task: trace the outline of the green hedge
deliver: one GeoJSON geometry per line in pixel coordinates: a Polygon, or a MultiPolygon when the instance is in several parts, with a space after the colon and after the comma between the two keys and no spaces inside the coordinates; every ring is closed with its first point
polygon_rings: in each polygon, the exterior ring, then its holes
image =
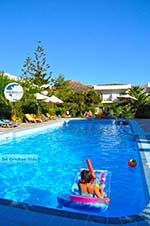
{"type": "Polygon", "coordinates": [[[143,106],[140,106],[137,112],[136,113],[136,118],[150,118],[150,104],[147,104],[143,106]]]}

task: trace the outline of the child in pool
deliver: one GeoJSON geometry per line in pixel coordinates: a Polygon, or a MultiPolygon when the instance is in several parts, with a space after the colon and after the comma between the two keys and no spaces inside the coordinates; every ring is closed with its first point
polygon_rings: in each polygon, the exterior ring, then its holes
{"type": "Polygon", "coordinates": [[[96,196],[97,198],[104,199],[104,201],[108,203],[111,200],[108,198],[104,198],[104,194],[103,190],[99,185],[92,183],[92,179],[93,179],[92,173],[88,170],[82,170],[81,173],[81,178],[78,183],[81,194],[81,195],[88,196],[96,196]]]}

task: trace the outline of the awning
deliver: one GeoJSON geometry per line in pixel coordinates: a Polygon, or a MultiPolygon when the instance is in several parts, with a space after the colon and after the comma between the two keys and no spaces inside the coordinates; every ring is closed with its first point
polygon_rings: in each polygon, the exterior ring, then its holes
{"type": "Polygon", "coordinates": [[[118,99],[123,100],[128,99],[129,100],[133,100],[137,101],[137,98],[134,97],[129,95],[130,94],[127,94],[123,95],[117,96],[118,99]]]}

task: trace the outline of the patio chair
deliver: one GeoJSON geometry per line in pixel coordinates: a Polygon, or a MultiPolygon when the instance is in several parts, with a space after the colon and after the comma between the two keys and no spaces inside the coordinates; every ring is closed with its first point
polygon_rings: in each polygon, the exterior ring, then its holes
{"type": "Polygon", "coordinates": [[[15,122],[13,122],[7,119],[1,119],[0,122],[0,126],[3,128],[13,128],[18,126],[19,125],[15,122]]]}
{"type": "Polygon", "coordinates": [[[0,119],[0,127],[1,127],[5,124],[3,120],[0,119]]]}
{"type": "Polygon", "coordinates": [[[29,122],[36,123],[37,122],[36,119],[29,114],[26,114],[24,115],[27,121],[29,122]]]}

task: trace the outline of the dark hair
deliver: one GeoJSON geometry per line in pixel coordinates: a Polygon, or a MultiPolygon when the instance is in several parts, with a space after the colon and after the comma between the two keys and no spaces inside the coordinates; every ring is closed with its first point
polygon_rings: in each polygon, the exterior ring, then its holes
{"type": "Polygon", "coordinates": [[[92,179],[92,173],[88,170],[82,170],[81,173],[81,179],[85,181],[87,183],[89,183],[92,179]]]}

